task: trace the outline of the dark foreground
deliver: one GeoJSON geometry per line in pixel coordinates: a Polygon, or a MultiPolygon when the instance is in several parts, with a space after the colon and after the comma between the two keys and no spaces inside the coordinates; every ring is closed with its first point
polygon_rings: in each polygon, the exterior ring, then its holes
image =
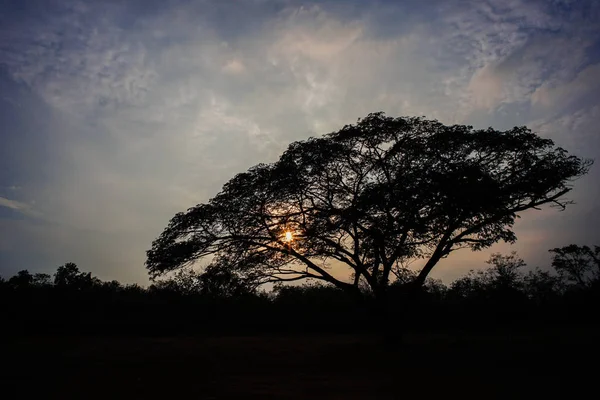
{"type": "Polygon", "coordinates": [[[185,398],[208,399],[235,398],[264,399],[369,399],[456,398],[571,398],[596,397],[598,390],[600,329],[580,329],[549,329],[532,332],[484,334],[422,334],[406,335],[402,344],[384,343],[375,336],[329,335],[230,337],[177,337],[155,338],[109,337],[38,337],[4,338],[2,356],[2,398],[45,398],[185,398]]]}

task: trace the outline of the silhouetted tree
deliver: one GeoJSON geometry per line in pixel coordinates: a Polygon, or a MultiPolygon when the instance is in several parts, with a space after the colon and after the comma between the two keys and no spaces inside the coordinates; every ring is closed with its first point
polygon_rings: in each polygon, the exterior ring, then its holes
{"type": "Polygon", "coordinates": [[[49,274],[41,273],[35,273],[33,276],[33,285],[40,287],[43,287],[52,285],[52,282],[51,277],[49,274]]]}
{"type": "Polygon", "coordinates": [[[523,284],[523,279],[522,270],[526,267],[526,263],[519,257],[514,250],[510,255],[503,255],[499,253],[492,254],[486,263],[492,267],[485,270],[491,283],[498,290],[508,290],[512,291],[521,289],[523,284]]]}
{"type": "Polygon", "coordinates": [[[82,290],[90,288],[95,285],[99,284],[101,282],[96,278],[91,276],[91,272],[85,273],[80,271],[76,264],[70,262],[59,267],[54,275],[54,285],[59,288],[66,288],[78,290],[82,290]]]}
{"type": "Polygon", "coordinates": [[[12,277],[8,280],[8,285],[16,289],[20,289],[24,288],[29,287],[33,284],[34,280],[34,276],[27,270],[18,271],[16,275],[12,277]]]}
{"type": "Polygon", "coordinates": [[[179,270],[172,276],[166,279],[155,281],[151,287],[151,290],[175,293],[179,295],[201,295],[216,298],[233,298],[256,293],[256,285],[249,284],[236,275],[234,271],[216,266],[211,266],[201,273],[191,268],[183,268],[179,270]]]}
{"type": "Polygon", "coordinates": [[[191,268],[183,268],[167,279],[154,282],[152,286],[152,290],[163,291],[175,293],[183,295],[189,295],[200,294],[202,285],[201,278],[201,274],[191,268]]]}
{"type": "Polygon", "coordinates": [[[391,119],[377,114],[327,137],[293,144],[276,165],[258,167],[229,181],[222,193],[206,205],[201,205],[175,217],[149,253],[148,266],[152,273],[160,273],[183,264],[205,254],[216,254],[219,262],[269,280],[280,280],[313,277],[347,288],[348,284],[338,281],[313,262],[312,258],[334,258],[349,265],[357,277],[364,276],[374,290],[386,284],[393,264],[399,257],[415,257],[424,248],[429,261],[419,278],[423,279],[439,259],[461,244],[477,249],[501,239],[514,240],[514,235],[510,229],[516,212],[550,202],[556,202],[567,190],[565,181],[585,172],[589,163],[566,155],[563,150],[552,148],[552,142],[538,138],[522,127],[503,133],[492,131],[473,131],[468,127],[446,127],[436,122],[417,119],[391,119]],[[304,272],[289,266],[293,261],[300,261],[307,267],[304,272]]]}
{"type": "Polygon", "coordinates": [[[456,280],[451,285],[450,290],[451,296],[467,299],[477,300],[477,301],[494,299],[503,301],[515,296],[522,297],[524,281],[522,270],[526,265],[524,261],[517,256],[516,252],[513,252],[509,255],[502,255],[498,253],[492,254],[486,263],[491,267],[475,271],[471,270],[467,275],[456,280]]]}
{"type": "Polygon", "coordinates": [[[8,285],[16,289],[31,287],[42,287],[51,285],[50,275],[43,273],[37,273],[32,275],[28,270],[22,270],[17,272],[17,274],[9,279],[8,285]]]}
{"type": "Polygon", "coordinates": [[[440,279],[435,279],[428,277],[425,282],[424,287],[428,293],[437,297],[437,299],[441,301],[445,296],[447,292],[448,288],[440,279]]]}
{"type": "Polygon", "coordinates": [[[523,279],[526,293],[531,300],[538,304],[555,304],[559,299],[564,289],[563,282],[560,277],[551,273],[552,272],[537,268],[534,270],[529,272],[523,279]]]}
{"type": "Polygon", "coordinates": [[[395,277],[395,284],[406,285],[412,284],[416,280],[418,275],[417,271],[404,267],[392,268],[392,271],[395,277]]]}
{"type": "Polygon", "coordinates": [[[580,246],[573,244],[560,248],[556,248],[549,250],[552,254],[552,265],[561,277],[568,283],[574,284],[582,286],[587,286],[600,279],[600,246],[595,246],[593,250],[587,246],[580,246]]]}
{"type": "Polygon", "coordinates": [[[239,277],[233,270],[214,265],[209,267],[200,275],[201,287],[201,293],[205,295],[216,297],[239,297],[254,294],[256,293],[257,286],[255,282],[249,282],[239,277]]]}
{"type": "Polygon", "coordinates": [[[121,283],[116,280],[112,280],[112,281],[103,282],[100,284],[101,288],[109,292],[117,292],[123,290],[123,285],[122,287],[121,283]]]}
{"type": "Polygon", "coordinates": [[[447,125],[422,118],[390,118],[379,112],[326,136],[292,143],[276,164],[258,165],[230,180],[216,197],[185,212],[176,214],[148,252],[146,265],[151,277],[157,277],[208,256],[212,257],[211,264],[228,268],[247,279],[262,282],[291,281],[308,278],[324,281],[356,294],[363,278],[377,297],[384,295],[394,265],[399,262],[422,257],[427,261],[414,282],[421,286],[439,260],[459,248],[482,250],[501,240],[513,243],[516,239],[512,227],[520,212],[547,204],[564,208],[569,203],[563,196],[570,191],[569,182],[587,172],[592,162],[569,155],[550,140],[538,136],[525,127],[518,127],[502,132],[491,129],[475,130],[471,126],[447,125]],[[332,260],[349,268],[356,278],[350,283],[332,276],[327,267],[332,260]]]}
{"type": "Polygon", "coordinates": [[[64,286],[70,286],[74,284],[79,279],[80,271],[75,263],[67,263],[59,267],[54,275],[54,284],[59,287],[64,286]]]}

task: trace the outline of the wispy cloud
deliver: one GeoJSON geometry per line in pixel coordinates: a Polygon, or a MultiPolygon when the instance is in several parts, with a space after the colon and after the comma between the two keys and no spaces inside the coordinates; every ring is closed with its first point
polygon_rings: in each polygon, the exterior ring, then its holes
{"type": "Polygon", "coordinates": [[[13,200],[8,199],[3,197],[0,197],[0,206],[6,207],[17,211],[25,211],[31,209],[30,205],[13,200]]]}
{"type": "Polygon", "coordinates": [[[38,217],[40,216],[39,212],[35,210],[34,206],[35,202],[33,201],[29,203],[24,203],[19,201],[13,200],[0,196],[0,207],[5,207],[12,210],[22,214],[26,216],[34,217],[38,217]]]}

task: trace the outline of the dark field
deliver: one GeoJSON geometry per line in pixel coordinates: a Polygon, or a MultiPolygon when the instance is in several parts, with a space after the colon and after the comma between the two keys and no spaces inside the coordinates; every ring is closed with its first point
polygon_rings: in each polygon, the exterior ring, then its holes
{"type": "Polygon", "coordinates": [[[450,397],[469,398],[578,398],[585,397],[596,398],[598,385],[598,329],[559,329],[522,333],[474,334],[406,334],[402,344],[384,343],[376,336],[327,335],[230,337],[179,337],[157,338],[109,337],[36,337],[4,339],[2,385],[6,398],[27,398],[35,393],[54,398],[190,398],[214,399],[225,398],[284,399],[373,399],[450,397]]]}

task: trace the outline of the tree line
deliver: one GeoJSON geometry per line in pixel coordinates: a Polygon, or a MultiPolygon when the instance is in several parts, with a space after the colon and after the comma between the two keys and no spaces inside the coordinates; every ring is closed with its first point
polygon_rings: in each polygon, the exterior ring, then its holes
{"type": "MultiPolygon", "coordinates": [[[[236,334],[270,332],[372,332],[378,330],[381,307],[369,285],[361,285],[361,300],[330,283],[308,282],[301,285],[277,284],[269,291],[248,283],[228,269],[211,268],[201,271],[185,268],[146,287],[122,284],[117,281],[103,281],[80,269],[73,263],[65,263],[52,275],[23,270],[8,279],[0,279],[0,299],[4,305],[4,334],[81,334],[115,334],[156,335],[185,333],[192,334],[236,334]]],[[[550,250],[552,257],[551,268],[528,269],[524,261],[515,253],[506,255],[492,254],[485,268],[470,272],[447,285],[439,280],[428,278],[415,295],[414,284],[419,275],[418,271],[400,267],[394,270],[394,278],[387,288],[386,318],[393,325],[410,331],[457,329],[498,329],[570,323],[575,324],[593,324],[600,298],[600,247],[570,245],[550,250]]]]}
{"type": "Polygon", "coordinates": [[[578,157],[522,126],[503,131],[445,124],[420,117],[389,117],[379,111],[329,134],[291,143],[275,163],[257,165],[232,177],[212,199],[174,215],[147,252],[146,268],[154,283],[149,288],[100,281],[71,264],[62,265],[52,277],[23,271],[2,284],[2,294],[11,306],[7,312],[12,328],[33,331],[41,329],[125,332],[216,332],[312,330],[352,330],[469,328],[588,321],[597,302],[599,249],[576,245],[552,249],[552,269],[527,271],[523,262],[516,254],[491,256],[488,269],[470,273],[447,286],[429,277],[439,261],[461,248],[479,252],[500,241],[515,243],[514,223],[524,211],[550,206],[563,210],[574,202],[565,197],[573,190],[573,182],[590,171],[594,161],[578,157]],[[349,281],[332,275],[329,267],[333,262],[346,269],[349,281]],[[417,273],[404,267],[418,260],[425,266],[417,273]],[[190,267],[204,259],[206,266],[200,274],[190,267]],[[270,294],[260,290],[267,284],[276,285],[270,294]],[[303,282],[302,286],[286,286],[289,282],[303,282]]]}

